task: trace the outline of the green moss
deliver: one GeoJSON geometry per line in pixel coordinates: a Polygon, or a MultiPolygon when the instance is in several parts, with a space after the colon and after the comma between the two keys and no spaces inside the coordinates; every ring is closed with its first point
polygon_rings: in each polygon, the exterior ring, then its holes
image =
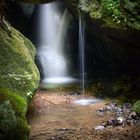
{"type": "Polygon", "coordinates": [[[138,102],[137,100],[133,106],[134,111],[140,115],[140,100],[138,100],[138,102]]]}
{"type": "Polygon", "coordinates": [[[31,99],[35,91],[38,87],[39,79],[39,73],[34,62],[35,53],[35,49],[32,43],[18,31],[7,24],[6,26],[11,29],[11,32],[7,32],[7,30],[0,27],[0,76],[0,110],[0,139],[16,140],[28,140],[29,138],[29,134],[30,130],[26,119],[26,114],[28,106],[28,103],[31,99]],[[5,115],[2,116],[1,113],[5,115]]]}
{"type": "Polygon", "coordinates": [[[121,12],[120,1],[119,0],[113,1],[115,0],[102,0],[101,3],[102,7],[102,11],[103,15],[109,17],[107,16],[111,16],[113,21],[116,21],[114,22],[118,23],[122,22],[123,18],[123,13],[121,12]]]}
{"type": "Polygon", "coordinates": [[[134,28],[139,30],[140,28],[140,10],[139,12],[140,6],[140,1],[136,0],[133,1],[129,0],[94,0],[90,0],[86,1],[82,0],[78,3],[75,2],[75,0],[69,1],[71,0],[67,0],[69,5],[69,3],[74,6],[72,7],[75,8],[75,4],[77,4],[78,9],[85,12],[85,13],[89,14],[90,18],[94,20],[99,19],[104,22],[104,26],[107,26],[113,28],[122,28],[122,30],[125,26],[125,28],[129,27],[134,28]]]}
{"type": "Polygon", "coordinates": [[[20,116],[25,116],[26,114],[27,109],[27,105],[26,100],[22,97],[15,93],[10,91],[11,90],[6,89],[2,89],[1,87],[0,92],[0,93],[4,95],[11,103],[14,110],[16,110],[16,113],[22,115],[20,116]]]}
{"type": "Polygon", "coordinates": [[[15,113],[10,102],[8,100],[4,100],[6,101],[0,102],[0,127],[1,125],[0,130],[0,139],[2,140],[10,138],[9,139],[11,140],[14,135],[14,137],[16,136],[16,132],[15,132],[17,124],[16,117],[15,118],[15,113]]]}
{"type": "Polygon", "coordinates": [[[6,89],[0,89],[0,95],[1,93],[0,100],[2,96],[3,98],[3,102],[1,99],[0,106],[0,114],[2,114],[0,118],[0,126],[1,126],[0,130],[4,133],[0,134],[0,136],[3,139],[9,138],[7,139],[11,140],[17,139],[24,140],[28,140],[30,130],[25,117],[27,109],[27,104],[24,98],[15,93],[10,91],[6,89]]]}
{"type": "Polygon", "coordinates": [[[16,30],[14,28],[10,28],[12,29],[11,36],[8,35],[7,32],[0,28],[0,48],[1,46],[0,55],[0,70],[1,68],[0,75],[1,75],[0,80],[1,80],[0,87],[3,87],[8,88],[13,90],[20,95],[25,98],[29,97],[27,96],[29,92],[34,92],[35,88],[36,90],[38,85],[39,79],[39,74],[37,69],[33,61],[34,61],[35,49],[32,43],[20,33],[16,30]]]}

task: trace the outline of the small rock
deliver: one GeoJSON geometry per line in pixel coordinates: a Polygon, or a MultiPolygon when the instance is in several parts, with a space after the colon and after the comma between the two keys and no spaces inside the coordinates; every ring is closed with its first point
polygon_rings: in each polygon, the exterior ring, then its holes
{"type": "Polygon", "coordinates": [[[119,106],[116,111],[117,112],[122,112],[123,111],[121,107],[120,109],[119,106]]]}
{"type": "Polygon", "coordinates": [[[127,108],[132,108],[132,104],[130,103],[125,103],[123,106],[127,108]]]}
{"type": "Polygon", "coordinates": [[[110,107],[113,109],[118,105],[114,102],[112,103],[110,103],[110,107]]]}
{"type": "Polygon", "coordinates": [[[136,113],[136,112],[133,111],[133,113],[132,111],[128,117],[130,119],[137,119],[138,117],[136,113]]]}
{"type": "Polygon", "coordinates": [[[97,116],[102,117],[106,116],[105,115],[105,113],[103,112],[97,111],[96,115],[97,113],[97,116]]]}
{"type": "Polygon", "coordinates": [[[98,112],[104,112],[104,110],[105,109],[101,108],[96,111],[98,112]]]}
{"type": "Polygon", "coordinates": [[[121,112],[116,112],[116,116],[122,116],[123,113],[121,112]]]}
{"type": "Polygon", "coordinates": [[[124,120],[125,120],[124,117],[120,116],[122,117],[119,117],[117,118],[118,124],[123,124],[124,120]]]}
{"type": "Polygon", "coordinates": [[[112,111],[112,107],[108,105],[107,108],[108,111],[112,111]]]}
{"type": "Polygon", "coordinates": [[[107,122],[105,121],[104,120],[101,124],[101,126],[107,127],[105,126],[107,126],[107,122]]]}
{"type": "Polygon", "coordinates": [[[101,130],[105,129],[105,127],[100,125],[96,127],[95,126],[95,130],[101,130]]]}
{"type": "Polygon", "coordinates": [[[111,126],[107,126],[105,127],[110,129],[113,128],[113,125],[109,125],[111,126]]]}
{"type": "Polygon", "coordinates": [[[110,125],[116,126],[117,124],[118,123],[116,118],[110,118],[107,122],[107,126],[110,125]]]}

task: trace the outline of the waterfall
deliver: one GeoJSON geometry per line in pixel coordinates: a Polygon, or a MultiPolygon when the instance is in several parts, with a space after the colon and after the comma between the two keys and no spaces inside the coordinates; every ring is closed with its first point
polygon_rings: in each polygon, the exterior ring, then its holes
{"type": "Polygon", "coordinates": [[[79,52],[80,66],[80,77],[81,81],[80,84],[83,96],[84,96],[85,92],[85,24],[84,15],[81,10],[79,13],[79,52]]]}
{"type": "MultiPolygon", "coordinates": [[[[80,82],[81,80],[80,84],[82,92],[83,97],[82,95],[82,97],[78,99],[73,101],[74,104],[83,105],[83,106],[86,105],[94,104],[102,101],[99,99],[95,99],[86,97],[85,94],[85,25],[86,25],[84,13],[83,11],[79,11],[79,55],[80,71],[80,80],[81,78],[80,82]]],[[[80,2],[85,2],[85,0],[81,0],[80,2]]]]}
{"type": "Polygon", "coordinates": [[[39,23],[39,46],[37,50],[37,54],[39,61],[41,64],[43,76],[42,83],[58,83],[56,84],[67,83],[73,81],[74,79],[69,77],[69,72],[68,70],[69,68],[67,64],[67,59],[65,51],[64,53],[65,42],[65,38],[67,34],[67,29],[72,17],[69,13],[67,9],[63,10],[62,9],[60,2],[54,2],[52,3],[44,4],[40,4],[39,7],[39,18],[40,16],[39,23]]]}

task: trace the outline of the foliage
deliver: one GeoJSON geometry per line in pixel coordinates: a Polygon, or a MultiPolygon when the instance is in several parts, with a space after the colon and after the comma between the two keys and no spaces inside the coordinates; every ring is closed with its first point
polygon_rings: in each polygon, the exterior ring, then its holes
{"type": "Polygon", "coordinates": [[[138,0],[132,0],[134,1],[130,0],[123,0],[119,3],[121,4],[121,8],[123,12],[124,17],[127,19],[127,25],[135,28],[140,29],[140,1],[138,0]]]}
{"type": "Polygon", "coordinates": [[[112,16],[113,21],[117,22],[118,23],[119,23],[123,20],[124,16],[123,18],[123,13],[121,11],[120,4],[120,0],[114,0],[116,1],[112,0],[103,0],[101,1],[102,9],[102,13],[106,16],[112,16]]]}
{"type": "Polygon", "coordinates": [[[110,15],[113,18],[111,18],[113,22],[118,24],[119,23],[120,23],[119,26],[121,25],[124,26],[128,26],[134,28],[140,29],[139,26],[140,28],[139,19],[140,19],[137,5],[140,4],[137,0],[133,1],[133,2],[129,0],[115,0],[117,1],[113,0],[102,0],[102,9],[103,15],[107,17],[105,20],[107,22],[108,22],[107,19],[108,19],[110,15]]]}
{"type": "MultiPolygon", "coordinates": [[[[93,0],[85,1],[81,0],[79,4],[77,6],[79,9],[89,14],[89,16],[93,19],[101,19],[105,24],[106,25],[110,27],[120,28],[125,27],[125,28],[129,27],[133,28],[140,29],[140,1],[138,0],[130,1],[132,0],[93,0]]],[[[76,2],[73,0],[73,4],[74,3],[76,2]]],[[[69,3],[69,0],[68,1],[69,3]]]]}
{"type": "Polygon", "coordinates": [[[138,100],[138,102],[137,100],[133,106],[134,111],[140,115],[140,100],[138,100]]]}

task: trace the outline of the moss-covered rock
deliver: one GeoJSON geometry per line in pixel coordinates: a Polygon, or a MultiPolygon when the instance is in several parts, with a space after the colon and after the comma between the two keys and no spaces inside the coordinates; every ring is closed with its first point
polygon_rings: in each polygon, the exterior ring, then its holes
{"type": "Polygon", "coordinates": [[[27,105],[26,101],[22,97],[15,93],[13,93],[10,91],[4,89],[0,89],[1,98],[0,103],[0,138],[2,140],[13,140],[17,139],[26,140],[28,139],[30,130],[25,117],[27,109],[27,105]]]}
{"type": "Polygon", "coordinates": [[[11,26],[11,32],[9,35],[4,29],[0,28],[0,49],[1,47],[0,54],[0,76],[1,74],[0,81],[0,88],[5,88],[17,93],[26,99],[29,99],[31,94],[33,94],[34,90],[37,89],[38,84],[39,74],[37,69],[34,63],[35,49],[32,43],[19,32],[13,28],[11,26]]]}
{"type": "Polygon", "coordinates": [[[29,127],[26,120],[26,113],[28,105],[28,101],[29,102],[38,86],[39,80],[39,74],[34,62],[35,53],[35,49],[32,43],[18,31],[7,24],[0,27],[0,76],[0,110],[0,139],[4,139],[13,140],[18,139],[23,140],[27,140],[29,136],[29,127]]]}
{"type": "Polygon", "coordinates": [[[140,100],[139,100],[135,102],[133,106],[134,111],[140,115],[140,100]]]}
{"type": "Polygon", "coordinates": [[[0,105],[0,127],[1,125],[0,130],[0,139],[8,139],[10,136],[10,140],[13,135],[15,138],[15,132],[12,131],[16,129],[16,124],[17,126],[16,120],[15,113],[9,101],[3,101],[0,105]]]}
{"type": "Polygon", "coordinates": [[[140,1],[138,0],[132,0],[134,1],[128,0],[90,0],[86,1],[84,0],[80,0],[79,2],[76,0],[67,0],[71,8],[76,10],[72,10],[74,11],[79,10],[83,11],[88,14],[91,19],[94,20],[100,20],[104,26],[107,26],[113,28],[125,28],[129,27],[137,29],[140,29],[140,15],[139,17],[140,11],[139,12],[140,6],[140,1]]]}

